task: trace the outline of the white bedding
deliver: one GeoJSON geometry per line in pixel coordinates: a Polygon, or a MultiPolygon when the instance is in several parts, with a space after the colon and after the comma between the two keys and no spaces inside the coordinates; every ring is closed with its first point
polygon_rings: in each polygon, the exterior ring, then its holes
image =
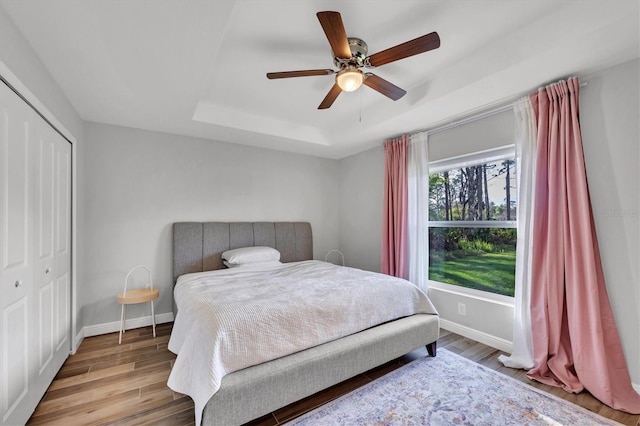
{"type": "Polygon", "coordinates": [[[195,404],[196,424],[200,424],[201,414],[207,402],[218,389],[224,375],[244,368],[287,355],[352,334],[385,322],[418,313],[438,314],[430,301],[414,284],[405,280],[317,261],[306,261],[253,268],[234,268],[179,276],[174,295],[178,310],[168,348],[177,355],[168,383],[170,389],[191,396],[195,404]]]}

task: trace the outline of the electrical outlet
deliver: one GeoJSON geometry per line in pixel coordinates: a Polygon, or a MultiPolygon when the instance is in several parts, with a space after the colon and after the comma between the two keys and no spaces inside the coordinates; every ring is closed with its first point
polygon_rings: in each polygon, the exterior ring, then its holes
{"type": "Polygon", "coordinates": [[[466,316],[466,304],[462,303],[458,303],[458,314],[462,316],[466,316]]]}

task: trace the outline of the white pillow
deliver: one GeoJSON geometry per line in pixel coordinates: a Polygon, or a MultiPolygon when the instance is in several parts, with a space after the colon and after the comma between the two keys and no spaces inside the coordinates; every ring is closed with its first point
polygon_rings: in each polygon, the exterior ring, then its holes
{"type": "Polygon", "coordinates": [[[278,266],[283,265],[280,261],[266,261],[254,262],[238,264],[232,264],[228,262],[223,260],[223,264],[228,268],[239,269],[253,269],[270,268],[278,266]]]}
{"type": "Polygon", "coordinates": [[[254,247],[248,247],[229,250],[222,253],[222,259],[232,265],[238,265],[248,263],[271,261],[280,261],[280,252],[274,248],[262,246],[256,246],[254,247]]]}

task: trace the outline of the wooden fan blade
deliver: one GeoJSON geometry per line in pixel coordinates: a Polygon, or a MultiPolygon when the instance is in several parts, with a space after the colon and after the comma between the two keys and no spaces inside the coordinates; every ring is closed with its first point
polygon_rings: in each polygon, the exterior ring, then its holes
{"type": "Polygon", "coordinates": [[[326,109],[330,107],[334,102],[338,96],[342,91],[338,85],[334,84],[319,106],[318,109],[326,109]]]}
{"type": "Polygon", "coordinates": [[[440,38],[436,32],[431,33],[406,42],[390,48],[372,55],[368,58],[371,65],[375,67],[399,60],[435,49],[440,46],[440,38]]]}
{"type": "Polygon", "coordinates": [[[344,59],[350,59],[352,55],[340,13],[332,11],[325,11],[316,13],[318,18],[328,40],[333,52],[336,57],[344,59]]]}
{"type": "Polygon", "coordinates": [[[266,74],[268,79],[275,79],[297,77],[313,76],[330,75],[335,73],[335,71],[330,69],[317,69],[315,70],[305,70],[295,71],[275,72],[271,72],[266,74]]]}
{"type": "Polygon", "coordinates": [[[371,73],[367,73],[363,84],[373,89],[395,101],[399,99],[405,95],[406,91],[382,78],[376,75],[371,73]]]}

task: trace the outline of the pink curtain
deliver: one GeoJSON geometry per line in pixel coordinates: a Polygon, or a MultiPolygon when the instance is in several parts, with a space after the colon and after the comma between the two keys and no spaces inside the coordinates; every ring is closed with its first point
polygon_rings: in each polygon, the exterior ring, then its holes
{"type": "Polygon", "coordinates": [[[527,373],[530,378],[577,393],[586,388],[590,393],[609,406],[634,414],[640,413],[640,395],[632,388],[630,378],[606,289],[589,197],[578,114],[579,81],[576,77],[538,90],[530,96],[536,114],[538,134],[537,167],[535,191],[531,309],[533,338],[534,368],[527,373]]]}
{"type": "Polygon", "coordinates": [[[407,222],[408,218],[407,197],[408,192],[407,157],[409,136],[404,135],[397,139],[389,140],[384,143],[385,163],[384,191],[383,228],[381,263],[381,271],[386,274],[407,279],[408,275],[407,249],[408,245],[407,234],[407,222]]]}

